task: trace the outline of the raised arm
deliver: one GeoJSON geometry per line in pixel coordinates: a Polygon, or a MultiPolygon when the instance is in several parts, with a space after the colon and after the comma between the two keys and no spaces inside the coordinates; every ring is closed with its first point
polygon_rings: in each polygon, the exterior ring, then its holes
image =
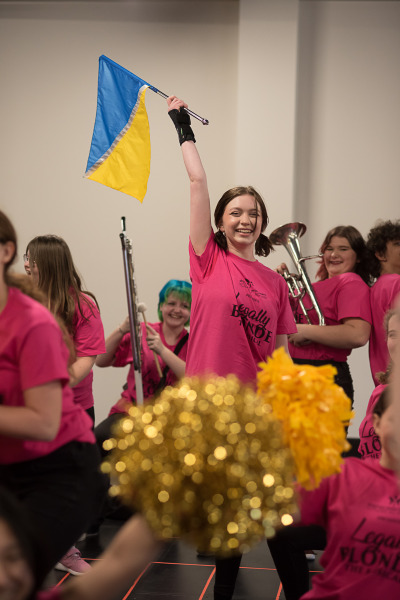
{"type": "Polygon", "coordinates": [[[200,255],[204,250],[212,230],[211,222],[210,203],[207,180],[206,174],[196,147],[193,133],[190,126],[190,116],[182,109],[188,106],[174,95],[167,99],[169,114],[176,128],[182,152],[184,162],[190,183],[190,237],[193,248],[196,254],[200,255]]]}

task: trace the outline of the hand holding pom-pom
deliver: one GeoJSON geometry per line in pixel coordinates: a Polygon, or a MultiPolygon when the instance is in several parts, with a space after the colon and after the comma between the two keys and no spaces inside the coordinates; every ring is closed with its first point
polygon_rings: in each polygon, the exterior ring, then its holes
{"type": "Polygon", "coordinates": [[[304,488],[308,490],[318,487],[321,479],[340,471],[342,460],[342,453],[350,448],[346,438],[345,427],[353,416],[350,401],[341,387],[334,383],[335,368],[331,365],[315,366],[294,364],[291,358],[280,347],[266,363],[261,363],[258,375],[258,394],[267,405],[271,406],[274,414],[282,424],[285,445],[291,449],[295,465],[296,480],[304,488]]]}
{"type": "Polygon", "coordinates": [[[294,521],[291,516],[296,510],[293,488],[293,471],[290,451],[283,447],[281,425],[272,414],[270,407],[261,402],[251,388],[244,386],[233,376],[206,379],[186,378],[173,388],[167,387],[154,403],[139,407],[132,407],[128,417],[121,419],[114,438],[108,441],[107,449],[113,448],[110,459],[103,466],[103,470],[117,475],[118,483],[111,488],[112,493],[120,495],[125,502],[141,511],[154,531],[163,538],[186,537],[201,549],[223,555],[235,552],[244,552],[265,537],[273,536],[276,528],[294,521]]]}

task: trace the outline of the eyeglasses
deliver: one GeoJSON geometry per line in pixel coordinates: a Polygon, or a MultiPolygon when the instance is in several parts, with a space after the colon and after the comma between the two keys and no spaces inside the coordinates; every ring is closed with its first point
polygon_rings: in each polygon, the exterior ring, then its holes
{"type": "Polygon", "coordinates": [[[23,261],[25,262],[29,262],[29,256],[27,254],[23,254],[23,261]]]}

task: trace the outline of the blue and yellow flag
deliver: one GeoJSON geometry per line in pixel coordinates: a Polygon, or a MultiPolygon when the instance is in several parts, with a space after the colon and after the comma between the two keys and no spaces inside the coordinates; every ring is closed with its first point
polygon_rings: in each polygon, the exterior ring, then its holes
{"type": "Polygon", "coordinates": [[[149,84],[102,54],[99,59],[98,93],[96,117],[85,177],[130,195],[142,202],[146,192],[150,169],[150,135],[148,118],[145,106],[145,92],[149,84]]]}

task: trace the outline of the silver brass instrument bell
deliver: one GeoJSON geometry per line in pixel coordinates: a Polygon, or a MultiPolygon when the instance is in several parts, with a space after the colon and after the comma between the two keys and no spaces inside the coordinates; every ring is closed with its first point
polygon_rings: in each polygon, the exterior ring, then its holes
{"type": "Polygon", "coordinates": [[[307,323],[311,323],[308,314],[308,309],[304,306],[303,299],[306,292],[307,292],[311,300],[313,307],[316,311],[319,321],[319,325],[325,325],[324,317],[316,297],[310,280],[304,265],[302,263],[306,260],[319,257],[320,254],[306,257],[302,257],[299,242],[299,238],[306,232],[307,228],[305,224],[300,222],[295,222],[286,224],[274,230],[268,237],[273,245],[281,245],[285,247],[291,257],[297,271],[297,275],[292,275],[286,269],[283,275],[288,285],[291,296],[298,300],[300,308],[305,316],[307,323]]]}

